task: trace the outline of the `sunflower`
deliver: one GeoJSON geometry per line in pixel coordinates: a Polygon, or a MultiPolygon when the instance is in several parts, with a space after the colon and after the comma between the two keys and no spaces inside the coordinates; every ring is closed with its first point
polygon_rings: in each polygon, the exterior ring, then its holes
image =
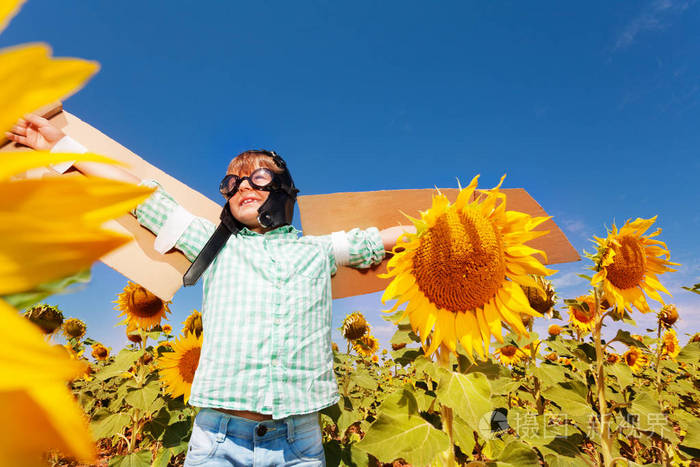
{"type": "Polygon", "coordinates": [[[589,294],[585,296],[579,296],[577,299],[579,305],[569,306],[569,322],[580,331],[584,333],[590,332],[594,323],[596,318],[595,307],[595,298],[589,294]]]}
{"type": "Polygon", "coordinates": [[[142,340],[142,335],[141,330],[136,323],[128,323],[126,329],[126,335],[129,341],[136,343],[141,343],[143,339],[142,340]]]}
{"type": "Polygon", "coordinates": [[[664,335],[661,343],[662,347],[661,351],[663,356],[670,357],[674,359],[679,354],[680,350],[679,344],[676,333],[673,329],[669,329],[664,335]]]}
{"type": "Polygon", "coordinates": [[[544,358],[549,361],[554,362],[558,361],[558,356],[556,353],[552,352],[548,354],[544,357],[544,358]]]}
{"type": "Polygon", "coordinates": [[[378,351],[379,347],[378,340],[373,336],[369,335],[365,335],[354,341],[353,346],[354,350],[359,353],[358,354],[369,357],[378,351]]]}
{"type": "Polygon", "coordinates": [[[620,357],[618,354],[614,353],[608,353],[607,358],[607,363],[612,364],[614,364],[620,361],[620,357]]]}
{"type": "Polygon", "coordinates": [[[376,354],[371,357],[371,361],[376,364],[377,363],[378,363],[379,358],[376,354]]]}
{"type": "Polygon", "coordinates": [[[125,322],[131,323],[135,323],[143,329],[149,329],[159,324],[169,311],[168,302],[164,301],[146,289],[139,285],[129,281],[128,284],[119,295],[114,308],[122,312],[119,316],[126,316],[125,322]]]}
{"type": "Polygon", "coordinates": [[[106,361],[109,356],[109,350],[100,343],[96,343],[92,345],[92,351],[91,353],[94,358],[99,361],[106,361]]]}
{"type": "Polygon", "coordinates": [[[195,309],[186,319],[183,323],[183,333],[186,335],[193,333],[198,337],[202,336],[203,329],[202,316],[200,312],[195,309]]]}
{"type": "Polygon", "coordinates": [[[560,364],[565,367],[568,367],[575,370],[575,368],[573,366],[573,362],[571,358],[565,357],[559,357],[558,362],[560,364]]]}
{"type": "Polygon", "coordinates": [[[500,362],[505,365],[513,365],[517,364],[528,356],[520,349],[514,345],[509,344],[497,349],[494,353],[498,358],[500,362]]]}
{"type": "Polygon", "coordinates": [[[633,306],[644,314],[651,311],[644,294],[661,303],[664,303],[659,291],[670,294],[657,278],[658,274],[673,271],[669,266],[678,264],[669,261],[670,255],[666,243],[652,239],[661,232],[661,228],[648,235],[643,235],[656,220],[656,216],[650,219],[637,218],[633,221],[628,220],[619,231],[615,225],[604,239],[594,237],[598,252],[595,258],[596,263],[595,268],[596,272],[591,281],[594,286],[602,282],[602,286],[605,298],[612,304],[617,306],[618,313],[622,314],[625,309],[631,310],[633,306]]]}
{"type": "Polygon", "coordinates": [[[82,320],[75,318],[68,318],[63,324],[62,329],[64,334],[67,339],[78,339],[82,338],[85,334],[86,330],[86,325],[82,320]]]}
{"type": "Polygon", "coordinates": [[[195,373],[198,366],[202,344],[202,337],[197,337],[195,333],[190,333],[179,337],[173,342],[172,347],[173,351],[164,353],[157,359],[157,364],[160,376],[165,385],[164,390],[173,397],[177,397],[183,394],[185,403],[189,400],[191,388],[195,373]]]}
{"type": "Polygon", "coordinates": [[[369,325],[363,315],[358,310],[346,316],[342,324],[341,329],[343,335],[347,340],[352,341],[360,338],[370,332],[369,325]]]}
{"type": "Polygon", "coordinates": [[[533,278],[537,284],[537,287],[527,286],[522,287],[527,297],[531,307],[535,310],[544,315],[551,313],[556,301],[556,294],[552,282],[541,276],[533,276],[533,278]]]}
{"type": "Polygon", "coordinates": [[[53,335],[56,331],[60,329],[64,319],[62,312],[57,307],[44,304],[40,304],[32,307],[24,313],[24,316],[39,327],[45,335],[53,335]]]}
{"type": "Polygon", "coordinates": [[[471,359],[473,349],[484,360],[492,334],[502,343],[502,322],[506,323],[519,335],[528,335],[519,313],[540,317],[540,313],[531,307],[520,285],[539,287],[529,274],[548,275],[555,272],[546,268],[531,255],[545,253],[523,244],[548,232],[532,230],[547,219],[507,210],[505,194],[498,192],[504,176],[498,186],[478,196],[478,200],[470,201],[475,192],[478,176],[465,189],[461,189],[455,203],[451,205],[446,196],[439,192],[433,199],[432,208],[422,213],[420,219],[411,219],[416,228],[416,234],[406,233],[400,238],[387,265],[388,273],[383,277],[394,277],[382,296],[382,300],[398,299],[391,312],[407,301],[406,308],[396,322],[408,316],[414,332],[418,333],[427,355],[431,355],[442,345],[452,352],[456,352],[456,342],[460,341],[471,359]]]}
{"type": "Polygon", "coordinates": [[[166,335],[170,335],[172,332],[172,326],[168,324],[166,324],[162,326],[162,330],[166,335]]]}
{"type": "Polygon", "coordinates": [[[642,353],[640,349],[635,346],[630,346],[628,350],[622,355],[622,360],[635,372],[641,371],[648,362],[647,356],[642,353]]]}
{"type": "Polygon", "coordinates": [[[674,325],[677,320],[678,320],[679,316],[676,306],[672,304],[668,304],[663,307],[659,313],[658,318],[661,325],[667,329],[674,325]]]}
{"type": "Polygon", "coordinates": [[[560,335],[562,331],[562,327],[556,324],[553,324],[549,326],[548,330],[548,334],[553,337],[556,336],[560,335]]]}

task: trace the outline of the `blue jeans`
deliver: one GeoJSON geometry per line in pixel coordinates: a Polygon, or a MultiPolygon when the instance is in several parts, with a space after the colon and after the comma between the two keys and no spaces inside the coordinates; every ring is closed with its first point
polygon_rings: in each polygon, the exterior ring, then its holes
{"type": "Polygon", "coordinates": [[[317,413],[293,416],[278,420],[266,420],[258,422],[226,414],[213,409],[203,408],[196,416],[189,444],[184,467],[205,466],[325,466],[325,459],[319,420],[317,413]]]}

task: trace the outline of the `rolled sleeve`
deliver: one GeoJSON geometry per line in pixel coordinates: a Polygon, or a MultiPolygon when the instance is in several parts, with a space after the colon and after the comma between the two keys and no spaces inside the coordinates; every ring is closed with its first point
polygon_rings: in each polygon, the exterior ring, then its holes
{"type": "Polygon", "coordinates": [[[164,253],[173,247],[183,252],[190,261],[194,260],[215,230],[215,226],[208,220],[194,216],[186,211],[175,200],[171,195],[167,193],[159,183],[154,180],[143,180],[140,185],[156,188],[155,192],[143,203],[138,206],[132,211],[141,225],[147,228],[157,236],[154,247],[160,252],[164,253]]]}
{"type": "Polygon", "coordinates": [[[366,229],[353,229],[345,233],[345,237],[347,241],[348,254],[347,255],[347,265],[356,268],[368,268],[374,265],[381,263],[385,256],[385,252],[381,236],[377,228],[373,227],[366,229]]]}

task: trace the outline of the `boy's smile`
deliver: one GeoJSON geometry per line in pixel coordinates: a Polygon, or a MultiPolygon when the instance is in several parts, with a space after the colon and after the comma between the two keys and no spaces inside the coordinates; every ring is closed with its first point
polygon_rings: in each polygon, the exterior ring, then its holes
{"type": "Polygon", "coordinates": [[[229,207],[234,217],[252,231],[259,233],[264,233],[265,229],[258,223],[258,210],[266,200],[269,195],[269,191],[261,191],[253,189],[246,179],[241,184],[237,192],[229,199],[229,207]]]}

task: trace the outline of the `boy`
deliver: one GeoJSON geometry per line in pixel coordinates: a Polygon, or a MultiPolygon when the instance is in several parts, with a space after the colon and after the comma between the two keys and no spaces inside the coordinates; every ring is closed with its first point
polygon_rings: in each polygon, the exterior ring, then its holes
{"type": "MultiPolygon", "coordinates": [[[[338,402],[331,347],[331,297],[330,278],[339,265],[366,267],[380,263],[402,233],[413,228],[400,226],[379,231],[375,228],[338,232],[325,236],[302,236],[290,225],[297,191],[284,161],[273,152],[253,150],[244,152],[232,160],[219,189],[227,200],[219,229],[207,220],[190,215],[154,181],[142,181],[132,173],[117,167],[85,162],[76,163],[75,167],[86,175],[106,177],[156,187],[157,191],[134,211],[139,222],[157,235],[156,248],[163,253],[174,247],[182,251],[194,264],[186,276],[193,274],[192,283],[203,270],[203,347],[191,391],[190,404],[202,408],[196,417],[184,466],[209,465],[326,465],[317,411],[338,402]]],[[[65,152],[85,152],[84,148],[46,120],[30,114],[14,127],[7,138],[35,149],[65,152]]]]}

